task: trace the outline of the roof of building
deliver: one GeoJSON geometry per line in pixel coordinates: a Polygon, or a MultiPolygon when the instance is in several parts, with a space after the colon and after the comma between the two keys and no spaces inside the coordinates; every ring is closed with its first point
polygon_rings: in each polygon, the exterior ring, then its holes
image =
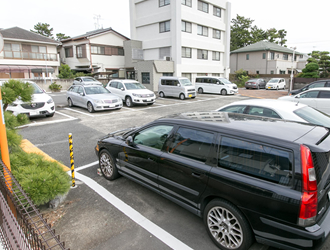
{"type": "Polygon", "coordinates": [[[61,40],[61,42],[74,41],[74,40],[87,39],[95,35],[97,35],[103,33],[111,32],[115,33],[124,38],[128,40],[130,40],[130,39],[114,30],[110,27],[109,28],[99,29],[87,32],[85,34],[61,40]]]}
{"type": "Polygon", "coordinates": [[[60,44],[61,43],[55,40],[36,33],[23,29],[19,27],[11,27],[13,28],[1,29],[0,28],[0,33],[1,33],[5,41],[7,39],[12,39],[25,40],[39,42],[56,44],[60,44]]]}
{"type": "MultiPolygon", "coordinates": [[[[292,54],[293,52],[293,50],[289,48],[281,46],[277,44],[266,41],[261,41],[244,47],[242,48],[237,49],[233,51],[231,51],[231,54],[236,53],[257,52],[255,51],[273,51],[287,53],[292,54]]],[[[299,55],[302,54],[300,55],[304,54],[296,51],[295,50],[295,54],[299,55]]]]}

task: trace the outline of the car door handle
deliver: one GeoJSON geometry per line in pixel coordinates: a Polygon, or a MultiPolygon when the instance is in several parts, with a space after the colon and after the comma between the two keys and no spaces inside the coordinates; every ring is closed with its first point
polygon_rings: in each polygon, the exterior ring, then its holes
{"type": "Polygon", "coordinates": [[[193,171],[192,176],[196,178],[201,178],[201,174],[199,173],[194,173],[193,171]]]}
{"type": "Polygon", "coordinates": [[[149,157],[148,156],[148,161],[155,161],[155,160],[149,157]]]}

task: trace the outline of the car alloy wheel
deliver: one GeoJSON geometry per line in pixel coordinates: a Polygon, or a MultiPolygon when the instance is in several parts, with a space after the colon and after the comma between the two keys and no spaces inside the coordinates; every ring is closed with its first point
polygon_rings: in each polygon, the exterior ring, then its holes
{"type": "Polygon", "coordinates": [[[179,97],[182,101],[183,100],[185,99],[185,96],[182,92],[179,97]]]}
{"type": "Polygon", "coordinates": [[[131,97],[126,97],[125,102],[127,107],[132,107],[133,106],[131,97]]]}
{"type": "Polygon", "coordinates": [[[235,249],[239,250],[248,249],[252,243],[253,239],[252,235],[251,230],[247,221],[241,212],[234,206],[230,203],[224,200],[218,199],[213,200],[206,206],[204,214],[204,222],[207,229],[208,233],[213,241],[219,248],[224,250],[231,249],[235,249]]]}
{"type": "Polygon", "coordinates": [[[201,88],[199,88],[198,91],[199,94],[203,94],[203,89],[201,88]]]}
{"type": "Polygon", "coordinates": [[[71,98],[68,98],[68,106],[71,107],[73,106],[73,102],[72,102],[71,98]]]}
{"type": "Polygon", "coordinates": [[[227,93],[228,92],[224,89],[221,90],[221,95],[226,95],[227,93]]]}
{"type": "Polygon", "coordinates": [[[87,105],[87,110],[91,113],[95,112],[94,108],[91,102],[88,102],[87,105]]]}
{"type": "Polygon", "coordinates": [[[160,92],[159,95],[161,98],[164,98],[165,96],[163,92],[160,92]]]}
{"type": "Polygon", "coordinates": [[[117,167],[116,167],[113,159],[109,152],[106,150],[102,150],[99,156],[99,165],[102,173],[105,178],[109,180],[113,180],[117,178],[118,178],[119,174],[118,173],[117,167]]]}

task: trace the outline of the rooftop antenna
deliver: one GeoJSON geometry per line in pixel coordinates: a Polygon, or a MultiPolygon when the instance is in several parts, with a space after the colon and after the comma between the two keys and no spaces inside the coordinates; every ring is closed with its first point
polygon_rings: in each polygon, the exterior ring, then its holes
{"type": "MultiPolygon", "coordinates": [[[[97,21],[94,23],[96,31],[97,29],[101,29],[100,28],[99,20],[103,20],[101,19],[101,15],[97,15],[95,13],[93,19],[97,21]]],[[[102,27],[103,29],[103,24],[102,27]]]]}

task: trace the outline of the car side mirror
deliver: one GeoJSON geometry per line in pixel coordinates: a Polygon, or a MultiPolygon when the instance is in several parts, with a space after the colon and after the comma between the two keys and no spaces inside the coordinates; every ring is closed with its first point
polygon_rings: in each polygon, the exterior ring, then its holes
{"type": "Polygon", "coordinates": [[[84,96],[84,93],[80,93],[79,92],[80,96],[84,96]]]}
{"type": "Polygon", "coordinates": [[[133,137],[132,136],[128,136],[126,139],[125,143],[129,146],[133,147],[137,146],[136,145],[133,140],[133,137]]]}
{"type": "Polygon", "coordinates": [[[125,90],[122,86],[121,90],[124,91],[125,90]]]}
{"type": "Polygon", "coordinates": [[[300,95],[299,94],[294,97],[296,98],[300,98],[300,95]]]}
{"type": "Polygon", "coordinates": [[[182,85],[179,83],[176,85],[179,87],[182,85]]]}

